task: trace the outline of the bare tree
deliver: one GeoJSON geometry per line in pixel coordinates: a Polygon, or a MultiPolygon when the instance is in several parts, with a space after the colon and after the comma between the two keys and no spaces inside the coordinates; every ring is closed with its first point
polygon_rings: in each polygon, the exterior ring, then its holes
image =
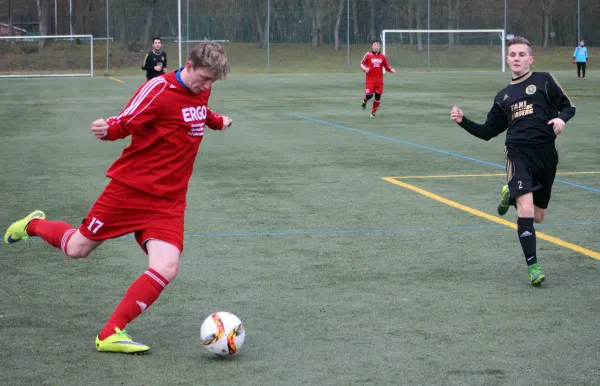
{"type": "Polygon", "coordinates": [[[269,36],[267,21],[268,16],[266,7],[263,0],[255,0],[253,4],[254,6],[254,11],[257,28],[258,33],[259,37],[259,48],[266,48],[269,36]]]}
{"type": "Polygon", "coordinates": [[[352,19],[351,23],[353,26],[353,34],[355,42],[359,39],[359,30],[357,6],[357,1],[359,0],[352,0],[352,19]]]}
{"type": "Polygon", "coordinates": [[[543,47],[548,49],[548,41],[549,35],[550,21],[553,3],[553,0],[539,0],[542,8],[543,14],[543,26],[542,30],[543,36],[543,47]]]}
{"type": "Polygon", "coordinates": [[[304,3],[305,10],[306,10],[311,22],[311,43],[312,47],[316,47],[323,44],[323,36],[324,32],[323,20],[329,6],[329,0],[305,0],[304,3]]]}
{"type": "MultiPolygon", "coordinates": [[[[458,17],[461,10],[461,0],[447,0],[447,24],[448,22],[447,29],[453,29],[458,28],[458,17]]],[[[449,33],[448,50],[450,51],[454,50],[456,42],[455,41],[455,33],[449,33]]]]}
{"type": "MultiPolygon", "coordinates": [[[[347,0],[338,0],[338,4],[337,11],[334,28],[334,49],[337,50],[340,48],[340,39],[339,32],[341,21],[342,16],[345,6],[344,6],[347,0]]],[[[346,27],[349,28],[349,26],[346,27]]]]}
{"type": "Polygon", "coordinates": [[[377,39],[376,33],[375,20],[375,0],[369,0],[369,32],[370,30],[369,35],[371,41],[377,39]]]}
{"type": "Polygon", "coordinates": [[[145,14],[146,15],[144,29],[143,27],[142,41],[141,39],[142,44],[147,44],[151,37],[151,33],[154,21],[154,17],[156,12],[157,4],[157,0],[144,0],[143,3],[146,9],[145,14]]]}
{"type": "MultiPolygon", "coordinates": [[[[37,4],[38,12],[39,34],[43,36],[48,35],[48,12],[49,0],[36,0],[37,4]]],[[[46,39],[40,39],[39,43],[40,49],[45,45],[46,39]]]]}
{"type": "Polygon", "coordinates": [[[8,0],[8,36],[14,36],[13,20],[13,16],[11,4],[11,0],[8,0]]]}
{"type": "MultiPolygon", "coordinates": [[[[422,29],[422,9],[423,5],[421,1],[415,0],[413,0],[415,8],[416,29],[422,29]]],[[[417,49],[418,51],[422,51],[423,49],[422,34],[418,32],[417,37],[417,49]]]]}

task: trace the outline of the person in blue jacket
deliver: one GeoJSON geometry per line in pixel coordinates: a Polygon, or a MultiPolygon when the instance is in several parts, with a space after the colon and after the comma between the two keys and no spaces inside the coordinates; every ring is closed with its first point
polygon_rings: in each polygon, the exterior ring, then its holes
{"type": "Polygon", "coordinates": [[[588,59],[588,51],[586,46],[585,48],[585,42],[581,39],[579,46],[576,47],[573,56],[573,62],[577,64],[577,70],[578,80],[580,80],[582,74],[585,81],[586,79],[586,66],[588,59]]]}

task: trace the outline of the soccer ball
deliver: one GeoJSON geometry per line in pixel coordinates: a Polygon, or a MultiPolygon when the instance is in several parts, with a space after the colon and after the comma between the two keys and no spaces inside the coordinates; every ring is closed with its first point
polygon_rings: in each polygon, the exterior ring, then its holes
{"type": "Polygon", "coordinates": [[[245,337],[245,329],[240,319],[232,313],[228,312],[216,312],[208,316],[202,324],[200,334],[205,348],[212,353],[221,356],[229,356],[238,353],[243,344],[245,337]]]}

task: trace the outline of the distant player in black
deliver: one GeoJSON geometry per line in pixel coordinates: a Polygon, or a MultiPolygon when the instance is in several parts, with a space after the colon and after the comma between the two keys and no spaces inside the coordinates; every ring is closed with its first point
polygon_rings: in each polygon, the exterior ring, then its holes
{"type": "Polygon", "coordinates": [[[518,218],[518,235],[527,263],[530,280],[533,285],[538,285],[545,280],[545,275],[537,262],[534,222],[541,223],[544,218],[550,199],[558,162],[558,153],[555,147],[556,136],[563,132],[566,122],[575,115],[575,108],[555,78],[549,73],[530,71],[534,60],[530,43],[526,38],[515,37],[508,44],[507,62],[512,72],[512,82],[497,94],[492,107],[488,114],[486,122],[482,125],[467,119],[459,107],[454,106],[450,112],[451,119],[473,135],[487,141],[507,130],[505,146],[507,178],[508,184],[502,188],[502,199],[497,208],[499,214],[504,215],[512,204],[516,205],[518,218]]]}
{"type": "Polygon", "coordinates": [[[167,72],[167,57],[166,53],[162,49],[162,41],[160,37],[153,37],[153,49],[146,54],[142,68],[144,70],[147,72],[146,76],[148,80],[149,80],[167,72]]]}

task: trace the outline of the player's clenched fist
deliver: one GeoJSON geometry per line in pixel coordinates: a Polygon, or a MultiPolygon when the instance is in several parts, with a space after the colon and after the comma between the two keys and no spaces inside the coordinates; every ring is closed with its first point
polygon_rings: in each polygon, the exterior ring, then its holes
{"type": "Polygon", "coordinates": [[[108,125],[105,119],[98,119],[93,122],[92,121],[91,130],[92,132],[96,138],[100,139],[104,138],[107,134],[108,130],[108,125]]]}
{"type": "Polygon", "coordinates": [[[230,127],[232,123],[232,119],[226,116],[223,116],[223,126],[222,130],[225,130],[230,127]]]}
{"type": "Polygon", "coordinates": [[[455,122],[460,124],[462,121],[463,117],[463,113],[461,109],[457,106],[454,106],[451,111],[450,114],[451,120],[453,120],[455,122]]]}

